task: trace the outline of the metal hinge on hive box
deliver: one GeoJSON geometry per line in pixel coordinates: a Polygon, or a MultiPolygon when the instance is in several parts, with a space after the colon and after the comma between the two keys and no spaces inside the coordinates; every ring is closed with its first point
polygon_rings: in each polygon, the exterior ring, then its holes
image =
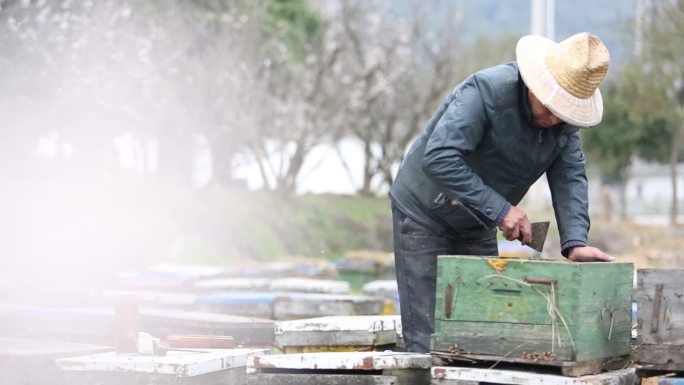
{"type": "Polygon", "coordinates": [[[504,361],[559,366],[565,375],[581,375],[594,373],[626,363],[630,353],[631,321],[631,302],[633,267],[632,263],[576,263],[563,260],[527,260],[464,256],[439,256],[438,261],[435,331],[431,341],[431,350],[435,356],[450,360],[504,361]]]}

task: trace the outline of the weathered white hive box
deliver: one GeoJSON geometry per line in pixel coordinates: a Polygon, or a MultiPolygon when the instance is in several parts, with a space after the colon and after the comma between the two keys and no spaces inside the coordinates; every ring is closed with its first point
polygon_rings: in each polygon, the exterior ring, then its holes
{"type": "Polygon", "coordinates": [[[286,353],[298,353],[328,351],[364,351],[383,350],[394,347],[397,342],[397,335],[401,330],[401,321],[399,316],[330,316],[288,321],[280,321],[276,323],[276,344],[286,353]]]}

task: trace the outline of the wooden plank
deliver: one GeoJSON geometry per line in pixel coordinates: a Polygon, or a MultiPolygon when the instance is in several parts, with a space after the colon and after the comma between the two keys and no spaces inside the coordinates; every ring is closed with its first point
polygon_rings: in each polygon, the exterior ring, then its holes
{"type": "Polygon", "coordinates": [[[70,343],[40,339],[0,338],[0,383],[7,384],[40,384],[63,385],[68,384],[68,380],[61,369],[55,363],[56,359],[71,356],[101,352],[111,351],[112,347],[84,344],[70,343]]]}
{"type": "Polygon", "coordinates": [[[284,298],[274,302],[273,312],[274,318],[278,320],[289,320],[305,318],[310,318],[323,316],[342,315],[350,315],[354,314],[354,304],[350,301],[320,299],[316,301],[312,300],[305,301],[301,301],[297,299],[288,298],[284,298]]]}
{"type": "Polygon", "coordinates": [[[388,299],[394,299],[398,294],[398,286],[396,280],[373,280],[375,281],[368,282],[363,285],[362,290],[365,295],[375,296],[379,296],[388,299]]]}
{"type": "Polygon", "coordinates": [[[237,349],[181,349],[168,351],[165,356],[156,356],[132,354],[105,353],[59,359],[56,361],[58,366],[67,371],[94,372],[142,373],[160,375],[164,374],[179,377],[191,377],[213,372],[236,368],[245,367],[250,357],[263,353],[263,350],[237,349]]]}
{"type": "Polygon", "coordinates": [[[364,346],[369,347],[394,345],[397,341],[397,335],[395,330],[389,331],[381,331],[373,333],[354,331],[306,332],[300,332],[288,333],[284,335],[276,336],[276,345],[282,348],[291,347],[322,346],[327,346],[333,349],[340,346],[364,346]]]}
{"type": "Polygon", "coordinates": [[[352,370],[342,369],[344,370],[304,370],[300,369],[292,370],[263,369],[249,375],[249,384],[266,384],[270,385],[287,384],[356,385],[354,384],[389,385],[426,385],[430,383],[430,371],[427,369],[403,369],[376,371],[352,370]]]}
{"type": "Polygon", "coordinates": [[[259,278],[255,277],[251,278],[232,277],[228,278],[222,278],[204,279],[193,282],[192,289],[199,292],[235,291],[251,290],[252,291],[263,291],[269,289],[272,279],[270,278],[259,278]]]}
{"type": "MultiPolygon", "coordinates": [[[[83,342],[112,344],[114,340],[114,312],[112,308],[43,308],[23,306],[0,306],[0,330],[6,333],[27,333],[44,336],[57,336],[61,339],[83,342]]],[[[141,308],[140,313],[140,329],[160,338],[169,334],[204,334],[232,336],[237,344],[260,345],[272,344],[275,340],[275,320],[246,317],[210,312],[185,311],[178,309],[151,308],[141,308]]]]}
{"type": "Polygon", "coordinates": [[[290,293],[277,296],[273,306],[273,314],[276,319],[283,320],[337,315],[341,316],[346,315],[379,315],[383,314],[384,304],[384,300],[379,297],[307,293],[290,293]]]}
{"type": "Polygon", "coordinates": [[[157,385],[223,385],[227,384],[234,385],[244,385],[247,383],[246,374],[244,368],[233,368],[203,374],[191,377],[179,377],[168,374],[142,373],[112,372],[69,372],[65,374],[68,380],[67,385],[111,385],[134,384],[157,385]]]}
{"type": "Polygon", "coordinates": [[[393,385],[397,384],[395,376],[371,375],[355,375],[333,374],[314,374],[308,373],[304,374],[280,373],[255,373],[257,374],[249,374],[247,384],[252,385],[310,385],[314,384],[319,385],[393,385]]]}
{"type": "Polygon", "coordinates": [[[639,368],[654,370],[675,371],[684,371],[684,345],[671,345],[659,344],[655,345],[649,344],[638,344],[635,350],[634,359],[639,368]]]}
{"type": "Polygon", "coordinates": [[[575,377],[598,373],[607,370],[614,370],[627,367],[631,361],[629,355],[618,357],[613,357],[582,361],[558,361],[554,359],[553,355],[541,354],[530,354],[525,358],[471,354],[455,354],[443,352],[432,352],[434,366],[440,366],[452,364],[464,363],[496,366],[500,363],[505,364],[512,364],[529,368],[550,367],[560,368],[561,373],[565,376],[570,376],[575,377]]]}
{"type": "Polygon", "coordinates": [[[434,384],[452,385],[459,384],[459,381],[467,381],[471,382],[522,385],[540,384],[549,385],[635,385],[637,382],[637,377],[634,369],[625,369],[593,375],[578,377],[567,377],[558,375],[546,374],[533,373],[535,372],[491,369],[450,367],[433,367],[431,371],[434,384]]]}
{"type": "Polygon", "coordinates": [[[300,346],[323,345],[335,346],[350,345],[370,345],[368,346],[394,344],[397,340],[397,325],[401,322],[399,316],[331,316],[289,321],[280,321],[276,323],[276,337],[277,345],[282,347],[289,346],[300,346]]]}
{"type": "Polygon", "coordinates": [[[514,358],[521,358],[530,353],[541,353],[553,351],[555,359],[561,361],[569,361],[574,359],[573,348],[568,333],[562,328],[554,332],[550,325],[533,325],[494,323],[485,326],[480,322],[452,322],[442,326],[439,334],[433,334],[431,350],[448,352],[455,350],[462,353],[481,354],[496,356],[504,356],[514,358]]]}
{"type": "Polygon", "coordinates": [[[270,385],[287,384],[351,385],[428,385],[430,381],[430,370],[425,369],[364,370],[353,369],[292,369],[288,370],[270,369],[261,369],[248,376],[248,384],[266,384],[270,385]]]}
{"type": "Polygon", "coordinates": [[[41,339],[13,338],[0,337],[0,361],[14,359],[44,359],[53,360],[61,357],[79,355],[91,353],[111,351],[114,348],[107,346],[75,343],[56,341],[41,339]]]}
{"type": "Polygon", "coordinates": [[[350,292],[350,284],[346,281],[314,279],[310,278],[281,278],[272,280],[269,287],[271,291],[276,291],[295,292],[314,293],[347,294],[350,292]]]}
{"type": "Polygon", "coordinates": [[[41,336],[49,338],[53,337],[74,342],[110,345],[114,343],[114,313],[112,308],[69,308],[18,306],[0,306],[1,330],[12,335],[22,335],[41,336]]]}
{"type": "Polygon", "coordinates": [[[159,348],[166,349],[231,349],[236,347],[236,344],[232,337],[228,336],[195,335],[182,334],[184,335],[169,335],[159,341],[159,348]]]}
{"type": "Polygon", "coordinates": [[[251,359],[249,366],[258,369],[272,368],[277,369],[311,369],[322,370],[326,369],[345,370],[386,370],[409,369],[428,369],[431,365],[431,358],[429,354],[385,352],[350,352],[348,353],[312,353],[256,356],[251,359]]]}
{"type": "Polygon", "coordinates": [[[315,332],[338,331],[360,331],[372,333],[383,331],[396,331],[401,321],[399,316],[368,315],[368,316],[358,315],[360,316],[330,316],[305,319],[290,321],[282,321],[276,322],[276,333],[281,334],[292,332],[315,332]]]}
{"type": "MultiPolygon", "coordinates": [[[[471,355],[488,355],[510,361],[520,358],[524,360],[519,362],[531,362],[530,357],[538,357],[543,355],[545,360],[554,365],[558,365],[562,362],[573,362],[624,356],[630,354],[630,335],[628,331],[616,332],[611,336],[612,343],[607,342],[601,351],[604,354],[594,357],[576,353],[579,352],[590,352],[592,347],[584,345],[582,341],[571,343],[568,332],[561,327],[554,332],[550,326],[543,325],[499,324],[490,324],[485,327],[480,322],[458,322],[443,326],[440,334],[433,334],[431,342],[431,350],[435,351],[450,352],[466,356],[471,355]]],[[[626,326],[621,327],[617,325],[614,327],[627,330],[626,326]]]]}
{"type": "Polygon", "coordinates": [[[145,305],[149,306],[170,308],[183,309],[190,309],[194,306],[197,296],[193,294],[180,292],[162,291],[140,290],[106,290],[100,295],[111,304],[119,296],[127,296],[132,295],[136,297],[141,306],[145,305]]]}
{"type": "Polygon", "coordinates": [[[237,291],[233,292],[228,292],[216,293],[197,296],[196,303],[199,309],[228,314],[268,318],[272,318],[273,314],[273,304],[277,297],[282,295],[286,295],[289,293],[261,292],[242,292],[237,291]]]}
{"type": "Polygon", "coordinates": [[[326,352],[366,352],[375,351],[379,352],[396,349],[396,345],[392,344],[393,345],[335,345],[337,346],[324,345],[291,346],[286,346],[282,348],[283,353],[288,354],[313,353],[326,352]]]}
{"type": "Polygon", "coordinates": [[[189,312],[164,309],[142,309],[141,314],[141,328],[156,336],[162,336],[170,334],[205,334],[231,336],[238,345],[269,345],[275,342],[275,321],[268,319],[231,315],[212,312],[189,311],[189,312]]]}

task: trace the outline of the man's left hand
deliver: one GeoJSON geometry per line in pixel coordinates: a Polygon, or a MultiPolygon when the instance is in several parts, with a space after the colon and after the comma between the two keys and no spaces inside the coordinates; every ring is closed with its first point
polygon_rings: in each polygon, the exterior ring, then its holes
{"type": "Polygon", "coordinates": [[[571,249],[568,254],[568,260],[578,262],[611,262],[615,260],[615,258],[605,253],[599,249],[594,247],[588,246],[578,246],[571,249]]]}

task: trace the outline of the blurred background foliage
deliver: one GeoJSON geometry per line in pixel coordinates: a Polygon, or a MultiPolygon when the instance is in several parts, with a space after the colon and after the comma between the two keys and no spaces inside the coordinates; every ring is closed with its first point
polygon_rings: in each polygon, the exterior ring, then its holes
{"type": "MultiPolygon", "coordinates": [[[[221,262],[246,258],[270,259],[292,254],[333,258],[352,248],[391,249],[391,224],[386,190],[411,140],[451,88],[475,70],[514,59],[515,41],[530,30],[530,1],[242,0],[0,0],[0,167],[3,218],[0,222],[0,252],[8,266],[54,269],[106,270],[170,259],[221,262]],[[331,182],[352,181],[354,194],[348,196],[307,194],[301,186],[317,163],[314,152],[323,147],[340,158],[345,172],[328,176],[331,182]],[[358,162],[349,161],[345,141],[352,140],[360,149],[358,162]],[[258,186],[247,186],[245,169],[258,186]]],[[[684,1],[556,1],[556,40],[584,30],[598,34],[610,48],[614,63],[604,86],[605,118],[599,129],[582,130],[590,168],[599,170],[601,183],[624,186],[635,158],[668,164],[674,182],[681,157],[684,110],[684,1]]],[[[677,183],[672,183],[671,224],[677,222],[677,183]]],[[[622,196],[620,212],[629,204],[622,196]]]]}

